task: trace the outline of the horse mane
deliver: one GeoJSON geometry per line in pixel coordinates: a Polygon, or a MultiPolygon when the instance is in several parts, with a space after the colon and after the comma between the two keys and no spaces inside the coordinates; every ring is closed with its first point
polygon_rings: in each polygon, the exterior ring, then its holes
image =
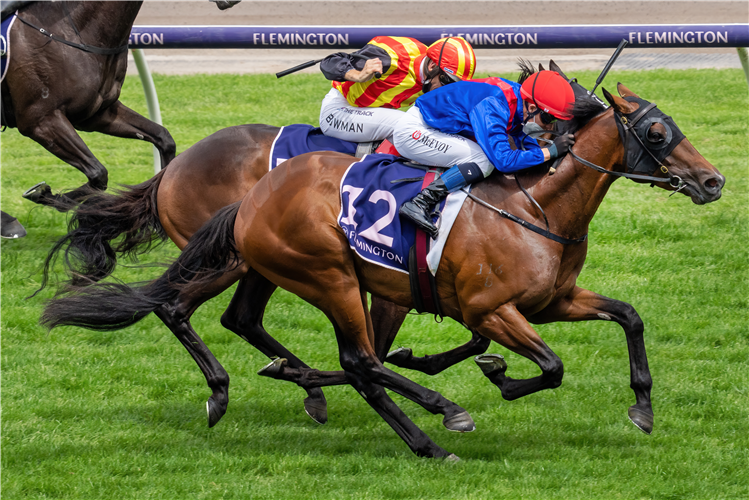
{"type": "Polygon", "coordinates": [[[592,96],[587,96],[587,90],[585,95],[581,95],[576,92],[576,101],[571,111],[573,118],[569,120],[561,120],[557,122],[556,132],[573,134],[584,126],[595,117],[608,109],[597,99],[592,96]]]}
{"type": "Polygon", "coordinates": [[[536,71],[531,62],[525,59],[518,58],[518,65],[521,72],[518,78],[517,83],[521,84],[529,77],[536,72],[536,71]]]}

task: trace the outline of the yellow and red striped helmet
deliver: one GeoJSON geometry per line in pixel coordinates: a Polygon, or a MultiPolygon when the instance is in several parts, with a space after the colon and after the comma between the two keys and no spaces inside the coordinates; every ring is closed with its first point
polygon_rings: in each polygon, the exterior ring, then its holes
{"type": "Polygon", "coordinates": [[[472,47],[466,40],[461,37],[448,37],[439,40],[429,46],[426,55],[433,61],[448,75],[456,81],[472,79],[476,65],[476,57],[472,47]]]}

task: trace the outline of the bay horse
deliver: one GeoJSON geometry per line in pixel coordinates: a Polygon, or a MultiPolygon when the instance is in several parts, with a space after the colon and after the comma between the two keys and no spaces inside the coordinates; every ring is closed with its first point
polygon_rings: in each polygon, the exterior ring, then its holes
{"type": "MultiPolygon", "coordinates": [[[[240,200],[269,170],[270,149],[281,128],[266,125],[254,124],[224,128],[195,144],[182,153],[166,168],[144,183],[126,187],[117,194],[101,193],[90,197],[72,213],[68,233],[55,244],[46,261],[42,287],[46,285],[48,269],[59,253],[64,250],[64,261],[72,276],[71,283],[78,286],[102,279],[112,274],[119,255],[137,255],[146,252],[154,243],[170,239],[182,250],[199,228],[222,208],[240,200]]],[[[269,335],[262,325],[263,312],[276,286],[243,265],[210,286],[184,292],[154,312],[179,340],[200,368],[212,393],[206,404],[209,427],[215,425],[227,411],[229,375],[192,327],[189,319],[199,306],[239,281],[233,300],[221,319],[223,325],[275,361],[261,371],[261,375],[283,378],[279,373],[285,363],[292,368],[308,370],[308,366],[269,335]]],[[[468,342],[447,352],[417,358],[409,347],[389,351],[410,310],[373,296],[370,313],[374,329],[374,345],[378,358],[401,367],[434,375],[465,359],[486,352],[491,341],[473,331],[468,342]]],[[[318,423],[327,422],[327,405],[322,390],[311,385],[316,383],[302,376],[292,380],[306,390],[309,396],[303,401],[306,413],[318,423]]],[[[587,90],[575,81],[570,81],[578,99],[589,98],[587,90]]],[[[529,62],[520,61],[521,80],[534,71],[529,62]]],[[[555,62],[550,60],[550,69],[568,79],[555,62]]],[[[317,372],[304,371],[311,377],[317,372]]]]}
{"type": "MultiPolygon", "coordinates": [[[[121,103],[119,97],[127,69],[127,44],[132,27],[143,1],[63,1],[58,2],[12,2],[20,6],[17,19],[9,34],[9,45],[12,49],[6,75],[2,82],[2,126],[17,128],[21,134],[34,140],[58,158],[83,172],[87,179],[86,184],[67,192],[53,195],[50,186],[41,181],[22,195],[35,203],[51,206],[63,211],[71,208],[86,195],[107,189],[108,171],[88,148],[76,131],[97,132],[117,137],[142,140],[153,144],[160,153],[162,168],[175,157],[175,143],[167,129],[142,116],[121,103]]],[[[224,1],[218,5],[222,10],[234,3],[224,1]]]]}
{"type": "MultiPolygon", "coordinates": [[[[569,127],[578,127],[573,154],[565,156],[552,175],[547,165],[520,174],[527,189],[496,173],[474,187],[448,238],[436,277],[443,313],[484,336],[537,363],[543,374],[529,379],[514,379],[506,375],[507,364],[495,354],[477,360],[483,371],[508,401],[562,384],[563,363],[529,324],[598,320],[617,322],[625,332],[630,360],[631,384],[637,402],[627,410],[630,420],[645,433],[652,433],[651,377],[644,348],[644,324],[632,305],[580,288],[576,283],[587,253],[587,231],[591,221],[613,181],[622,176],[688,195],[696,205],[719,200],[726,179],[693,147],[667,115],[619,84],[619,98],[602,91],[612,107],[572,121],[569,127]],[[485,287],[485,277],[477,274],[487,262],[508,272],[494,273],[494,287],[485,287]],[[548,212],[546,232],[537,226],[544,206],[548,212]],[[526,189],[539,205],[532,204],[525,195],[526,189]],[[647,175],[637,173],[644,164],[647,175]]],[[[418,456],[454,458],[411,422],[383,390],[387,387],[444,418],[443,424],[450,430],[472,430],[473,422],[462,407],[386,368],[377,356],[373,342],[374,334],[366,300],[366,292],[406,308],[413,306],[408,279],[404,275],[365,261],[350,250],[348,240],[338,224],[341,178],[352,163],[351,157],[336,153],[310,153],[289,160],[262,178],[243,200],[223,209],[193,236],[178,259],[163,276],[146,285],[99,284],[74,289],[48,303],[40,321],[49,327],[72,325],[101,330],[119,329],[136,322],[186,290],[210,286],[241,266],[248,266],[261,277],[297,295],[324,312],[334,326],[343,372],[319,372],[318,384],[350,383],[418,456]]],[[[308,375],[281,363],[277,375],[291,380],[308,375]]]]}

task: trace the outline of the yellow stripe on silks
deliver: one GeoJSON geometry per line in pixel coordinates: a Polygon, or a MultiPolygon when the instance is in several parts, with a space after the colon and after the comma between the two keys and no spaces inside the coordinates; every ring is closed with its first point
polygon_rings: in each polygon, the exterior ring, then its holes
{"type": "Polygon", "coordinates": [[[346,98],[349,104],[356,106],[357,100],[366,93],[369,87],[378,83],[387,85],[391,87],[379,93],[375,99],[368,107],[380,107],[391,103],[401,93],[417,84],[415,74],[418,68],[414,68],[415,61],[421,53],[419,47],[411,39],[403,37],[392,37],[393,40],[401,44],[410,57],[408,64],[408,74],[394,82],[389,82],[395,72],[399,71],[399,66],[405,64],[396,50],[386,43],[377,42],[373,40],[368,44],[379,47],[386,51],[391,59],[391,65],[379,80],[374,79],[361,83],[356,83],[350,86],[346,98]]]}

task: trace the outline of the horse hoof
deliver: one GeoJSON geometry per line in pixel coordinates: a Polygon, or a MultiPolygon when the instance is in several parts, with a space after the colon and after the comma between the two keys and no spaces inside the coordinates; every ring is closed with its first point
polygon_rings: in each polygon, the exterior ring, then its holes
{"type": "Polygon", "coordinates": [[[13,218],[9,221],[3,221],[0,227],[0,237],[10,239],[15,239],[24,237],[27,233],[24,227],[20,223],[17,219],[13,218]]]}
{"type": "Polygon", "coordinates": [[[503,373],[507,368],[507,364],[503,356],[499,354],[481,354],[474,358],[475,363],[479,366],[485,376],[488,376],[498,371],[503,373]]]}
{"type": "Polygon", "coordinates": [[[649,435],[652,433],[654,418],[653,413],[648,413],[632,405],[628,410],[628,416],[631,421],[642,431],[649,435]]]}
{"type": "Polygon", "coordinates": [[[225,413],[227,408],[224,405],[223,407],[217,403],[211,398],[209,398],[206,403],[206,408],[208,420],[209,429],[216,425],[225,413]]]}
{"type": "Polygon", "coordinates": [[[392,351],[386,356],[385,361],[395,365],[399,366],[406,361],[412,357],[412,350],[409,348],[401,347],[393,351],[392,351]]]}
{"type": "Polygon", "coordinates": [[[327,404],[325,398],[313,398],[312,396],[305,398],[304,403],[305,413],[317,423],[322,425],[326,423],[328,419],[327,408],[327,404]]]}
{"type": "Polygon", "coordinates": [[[288,362],[286,358],[278,358],[265,365],[262,369],[258,371],[257,375],[265,376],[273,378],[278,378],[281,373],[288,362]]]}
{"type": "Polygon", "coordinates": [[[445,457],[444,460],[447,462],[456,463],[460,461],[461,459],[456,455],[452,453],[451,453],[445,457]]]}
{"type": "Polygon", "coordinates": [[[42,203],[41,199],[52,193],[50,186],[46,184],[46,182],[42,181],[25,191],[22,195],[22,197],[31,201],[35,203],[41,204],[42,203]]]}
{"type": "Polygon", "coordinates": [[[465,411],[451,417],[444,417],[443,424],[448,430],[458,432],[470,432],[475,430],[475,424],[468,412],[465,411]]]}

